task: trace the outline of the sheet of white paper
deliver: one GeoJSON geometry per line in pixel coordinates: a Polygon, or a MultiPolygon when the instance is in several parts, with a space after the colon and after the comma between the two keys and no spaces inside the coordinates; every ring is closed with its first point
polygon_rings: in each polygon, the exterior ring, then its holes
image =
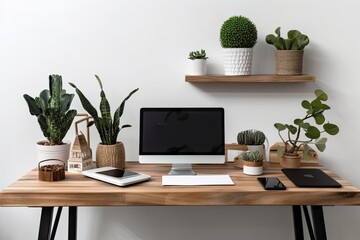
{"type": "Polygon", "coordinates": [[[230,177],[229,175],[207,175],[185,176],[184,175],[178,176],[170,176],[166,175],[168,176],[162,176],[162,185],[164,186],[175,185],[180,186],[207,185],[234,185],[234,183],[230,177]]]}

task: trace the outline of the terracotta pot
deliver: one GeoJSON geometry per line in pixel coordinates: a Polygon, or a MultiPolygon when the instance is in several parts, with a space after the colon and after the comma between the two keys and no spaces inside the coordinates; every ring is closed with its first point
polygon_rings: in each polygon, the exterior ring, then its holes
{"type": "Polygon", "coordinates": [[[302,73],[303,55],[304,51],[302,50],[276,50],[275,54],[276,64],[276,74],[281,75],[301,75],[302,73]]]}
{"type": "Polygon", "coordinates": [[[300,161],[301,157],[298,155],[293,156],[289,155],[283,155],[280,159],[280,166],[282,166],[284,168],[299,168],[300,166],[300,161]]]}
{"type": "Polygon", "coordinates": [[[124,146],[122,142],[117,142],[116,144],[112,145],[108,145],[98,144],[96,151],[96,163],[97,167],[102,167],[109,166],[121,169],[125,169],[125,151],[124,146]]]}

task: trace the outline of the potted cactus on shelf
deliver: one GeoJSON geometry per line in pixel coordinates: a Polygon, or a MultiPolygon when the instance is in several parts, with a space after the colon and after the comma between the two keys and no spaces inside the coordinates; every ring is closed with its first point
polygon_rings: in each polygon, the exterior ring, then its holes
{"type": "Polygon", "coordinates": [[[241,155],[243,162],[243,173],[249,175],[261,175],[263,172],[263,157],[260,151],[253,151],[255,152],[245,151],[247,152],[243,152],[241,155]]]}
{"type": "Polygon", "coordinates": [[[258,151],[261,155],[262,157],[263,155],[265,150],[264,145],[266,138],[265,134],[261,131],[253,129],[243,131],[239,132],[237,136],[237,140],[238,144],[242,145],[246,145],[249,151],[252,152],[258,151]]]}
{"type": "Polygon", "coordinates": [[[66,90],[62,89],[62,77],[59,75],[49,75],[49,88],[42,91],[39,96],[34,98],[26,94],[23,95],[27,103],[31,115],[36,116],[41,129],[47,140],[37,142],[38,154],[38,161],[49,159],[58,159],[66,162],[68,160],[70,151],[70,142],[63,140],[69,129],[77,112],[76,110],[69,110],[74,94],[70,94],[66,93],[66,90]]]}
{"type": "Polygon", "coordinates": [[[97,111],[85,96],[73,83],[68,83],[74,88],[75,88],[84,109],[90,114],[94,121],[90,121],[88,126],[95,124],[101,139],[101,143],[98,144],[96,151],[96,163],[97,167],[101,167],[110,166],[122,169],[126,168],[125,167],[125,150],[124,146],[122,142],[117,141],[118,135],[122,129],[126,128],[131,127],[131,125],[125,124],[120,127],[120,119],[124,111],[125,103],[138,89],[134,89],[121,103],[114,113],[112,118],[111,113],[110,105],[106,97],[101,80],[96,74],[95,76],[100,86],[100,95],[101,99],[100,104],[100,110],[101,116],[99,116],[97,111]]]}
{"type": "Polygon", "coordinates": [[[324,102],[328,100],[328,95],[323,91],[318,88],[315,92],[315,99],[311,101],[303,100],[301,104],[307,113],[301,118],[297,118],[293,121],[294,125],[292,124],[275,123],[274,126],[278,131],[278,133],[283,143],[283,146],[278,146],[278,156],[281,157],[280,162],[281,166],[289,168],[293,168],[300,167],[300,157],[298,153],[301,146],[303,147],[303,155],[305,159],[311,159],[309,144],[314,144],[319,151],[323,152],[326,147],[327,137],[321,137],[325,134],[334,135],[338,134],[339,130],[338,126],[325,120],[324,112],[331,108],[326,104],[324,102]],[[305,139],[301,139],[303,132],[305,136],[305,139]],[[315,124],[314,124],[309,120],[313,120],[315,124]],[[285,137],[281,136],[285,132],[285,137]],[[322,126],[322,129],[317,128],[322,126]]]}
{"type": "Polygon", "coordinates": [[[257,30],[255,24],[247,18],[243,16],[232,16],[224,22],[221,28],[220,33],[220,42],[224,52],[224,61],[225,75],[251,75],[252,62],[253,54],[253,48],[257,41],[257,30]]]}
{"type": "Polygon", "coordinates": [[[270,34],[266,36],[266,42],[271,45],[272,45],[277,49],[275,53],[276,65],[276,74],[281,75],[302,75],[302,70],[303,60],[304,48],[308,45],[310,41],[308,37],[297,30],[290,30],[287,35],[288,37],[287,39],[281,38],[280,27],[275,30],[276,35],[270,34]]]}
{"type": "Polygon", "coordinates": [[[188,59],[189,59],[188,68],[188,75],[206,75],[207,60],[208,58],[206,55],[206,51],[203,49],[199,50],[201,51],[190,51],[188,59]]]}

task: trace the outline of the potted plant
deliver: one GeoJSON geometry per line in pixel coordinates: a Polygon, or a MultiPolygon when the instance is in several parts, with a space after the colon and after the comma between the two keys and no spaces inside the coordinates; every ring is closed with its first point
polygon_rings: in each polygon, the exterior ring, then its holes
{"type": "Polygon", "coordinates": [[[247,18],[243,16],[232,16],[224,22],[221,28],[220,33],[220,43],[224,50],[224,61],[225,75],[250,75],[251,73],[253,50],[257,40],[257,30],[255,25],[247,18]]]}
{"type": "Polygon", "coordinates": [[[302,69],[304,49],[310,42],[308,37],[297,30],[290,30],[287,35],[288,37],[287,39],[281,38],[280,27],[275,30],[276,35],[270,34],[266,36],[266,42],[271,45],[272,45],[277,49],[275,53],[276,65],[276,74],[281,75],[302,75],[302,69]]]}
{"type": "Polygon", "coordinates": [[[76,110],[69,110],[74,94],[70,94],[66,93],[66,90],[62,89],[62,77],[59,75],[49,75],[49,90],[46,89],[41,92],[39,96],[34,98],[26,94],[23,95],[27,103],[31,115],[36,116],[41,129],[47,140],[37,142],[38,158],[39,161],[49,159],[59,159],[65,162],[68,160],[70,151],[70,142],[62,141],[68,131],[77,112],[76,110]]]}
{"type": "Polygon", "coordinates": [[[117,141],[118,135],[121,129],[126,128],[132,126],[127,124],[120,127],[120,119],[123,114],[125,103],[139,88],[132,90],[129,95],[125,98],[117,109],[112,118],[111,113],[110,105],[106,97],[101,80],[96,74],[95,76],[99,83],[101,91],[100,92],[101,101],[100,104],[100,110],[101,116],[99,116],[97,111],[85,96],[73,83],[68,83],[75,89],[78,96],[84,109],[90,114],[94,121],[90,121],[88,126],[95,124],[101,139],[101,143],[98,144],[96,151],[96,163],[97,167],[111,166],[116,168],[125,169],[125,150],[124,146],[122,142],[117,141]]]}
{"type": "Polygon", "coordinates": [[[261,131],[253,129],[249,129],[249,130],[242,131],[238,133],[237,138],[237,140],[238,144],[243,145],[247,145],[248,150],[251,152],[259,151],[260,154],[263,155],[264,147],[264,143],[266,139],[266,138],[265,134],[261,131]]]}
{"type": "Polygon", "coordinates": [[[206,75],[207,60],[206,51],[202,49],[199,51],[193,51],[189,53],[189,58],[188,56],[189,61],[188,70],[188,75],[206,75]]]}
{"type": "Polygon", "coordinates": [[[324,112],[331,108],[326,104],[324,102],[328,100],[328,95],[323,91],[318,88],[315,92],[315,99],[311,101],[303,100],[301,104],[306,111],[305,116],[301,118],[297,118],[293,121],[294,125],[290,124],[275,123],[274,125],[284,145],[285,146],[278,146],[278,155],[281,157],[280,162],[281,166],[288,168],[296,168],[300,166],[300,157],[298,153],[301,146],[303,146],[303,155],[305,159],[311,159],[309,144],[314,144],[319,151],[323,152],[326,147],[327,138],[321,136],[325,133],[332,135],[338,134],[339,130],[338,126],[326,121],[324,114],[324,112]],[[284,130],[286,138],[281,135],[284,130]],[[303,131],[305,139],[301,139],[302,135],[303,131]],[[313,120],[315,124],[314,124],[309,120],[313,120]],[[322,126],[322,129],[317,128],[322,126]]]}
{"type": "Polygon", "coordinates": [[[261,175],[263,172],[263,157],[260,151],[253,151],[255,152],[245,151],[247,152],[243,152],[241,156],[243,160],[243,173],[249,175],[261,175]]]}

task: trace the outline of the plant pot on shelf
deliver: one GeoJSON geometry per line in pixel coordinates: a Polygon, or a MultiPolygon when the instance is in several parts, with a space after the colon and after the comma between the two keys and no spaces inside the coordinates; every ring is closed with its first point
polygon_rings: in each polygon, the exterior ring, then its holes
{"type": "Polygon", "coordinates": [[[188,62],[188,66],[187,75],[206,75],[207,63],[207,59],[189,59],[188,62]]]}
{"type": "Polygon", "coordinates": [[[39,162],[43,160],[52,159],[57,159],[62,161],[66,164],[64,165],[67,166],[67,162],[69,158],[70,154],[70,149],[71,143],[67,141],[64,141],[64,144],[60,145],[45,145],[49,142],[44,140],[45,141],[39,141],[37,144],[37,152],[38,160],[39,162]]]}
{"type": "Polygon", "coordinates": [[[108,145],[98,144],[96,151],[96,166],[98,167],[102,167],[109,166],[121,169],[125,169],[125,150],[124,146],[122,142],[116,142],[118,143],[112,145],[108,145]]]}
{"type": "Polygon", "coordinates": [[[224,65],[225,75],[251,75],[252,64],[253,52],[253,48],[224,48],[224,65]]]}
{"type": "Polygon", "coordinates": [[[284,168],[299,168],[300,166],[300,159],[301,159],[300,155],[283,155],[280,160],[280,166],[284,168]]]}
{"type": "Polygon", "coordinates": [[[261,175],[263,172],[263,161],[256,162],[248,161],[243,160],[243,173],[247,175],[252,175],[256,176],[257,175],[261,175]]]}
{"type": "Polygon", "coordinates": [[[276,74],[279,75],[301,75],[302,73],[303,58],[304,50],[276,50],[275,54],[276,66],[276,74]]]}

